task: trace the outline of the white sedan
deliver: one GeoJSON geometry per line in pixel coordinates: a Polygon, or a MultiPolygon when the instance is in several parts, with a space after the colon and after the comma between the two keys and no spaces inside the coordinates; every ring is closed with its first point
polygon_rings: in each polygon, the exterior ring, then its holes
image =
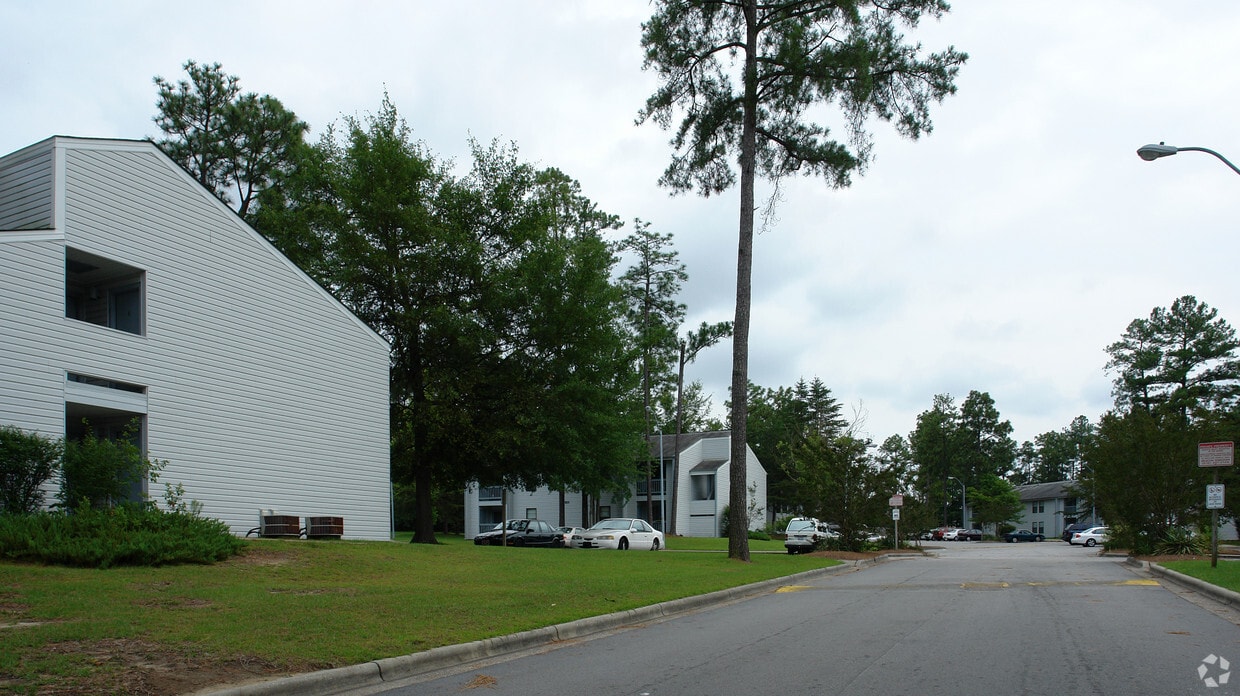
{"type": "Polygon", "coordinates": [[[588,529],[579,531],[572,536],[572,548],[600,548],[624,550],[632,549],[645,550],[659,550],[664,547],[664,535],[642,519],[631,518],[609,518],[599,522],[588,529]]]}
{"type": "Polygon", "coordinates": [[[1070,545],[1083,545],[1087,547],[1092,547],[1100,543],[1105,543],[1107,540],[1107,527],[1103,526],[1098,526],[1079,532],[1075,532],[1069,540],[1070,545]]]}

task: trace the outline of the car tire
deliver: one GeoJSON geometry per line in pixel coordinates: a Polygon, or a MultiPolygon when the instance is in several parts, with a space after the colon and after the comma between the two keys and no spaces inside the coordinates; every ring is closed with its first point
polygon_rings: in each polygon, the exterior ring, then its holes
{"type": "Polygon", "coordinates": [[[1035,537],[1035,542],[1040,542],[1044,541],[1044,537],[1040,535],[1039,535],[1035,537]]]}
{"type": "Polygon", "coordinates": [[[524,541],[522,538],[518,537],[510,541],[510,545],[514,547],[524,547],[524,541]]]}
{"type": "Polygon", "coordinates": [[[625,551],[629,549],[629,544],[627,538],[622,537],[618,543],[618,550],[625,551]]]}
{"type": "Polygon", "coordinates": [[[1096,545],[1096,541],[1093,539],[1087,539],[1085,543],[1086,548],[1087,547],[1092,547],[1096,545]]]}
{"type": "Polygon", "coordinates": [[[660,550],[660,543],[658,539],[653,539],[655,540],[652,540],[651,550],[656,551],[660,550]]]}

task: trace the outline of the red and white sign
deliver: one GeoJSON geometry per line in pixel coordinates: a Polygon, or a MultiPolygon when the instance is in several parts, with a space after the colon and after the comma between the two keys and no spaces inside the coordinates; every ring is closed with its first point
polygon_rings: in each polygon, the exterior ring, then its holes
{"type": "Polygon", "coordinates": [[[1202,468],[1217,467],[1228,467],[1233,465],[1234,459],[1234,442],[1212,442],[1210,443],[1199,443],[1198,448],[1198,467],[1202,468]]]}
{"type": "Polygon", "coordinates": [[[889,506],[894,507],[901,507],[903,503],[903,494],[894,494],[889,500],[889,506]]]}

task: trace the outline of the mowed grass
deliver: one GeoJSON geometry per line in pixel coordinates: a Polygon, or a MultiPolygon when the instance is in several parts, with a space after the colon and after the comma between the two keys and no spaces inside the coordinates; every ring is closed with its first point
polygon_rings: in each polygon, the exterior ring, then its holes
{"type": "MultiPolygon", "coordinates": [[[[92,670],[91,657],[48,648],[60,644],[138,640],[188,654],[208,654],[219,660],[254,658],[304,669],[342,666],[515,632],[709,592],[836,564],[832,559],[754,552],[750,564],[731,560],[725,554],[478,547],[459,537],[446,537],[437,545],[384,542],[251,540],[243,556],[215,565],[97,570],[0,563],[0,669],[0,682],[38,684],[57,674],[82,674],[92,670]]],[[[672,548],[726,549],[726,540],[672,539],[672,548]]],[[[782,542],[754,542],[750,549],[769,543],[782,552],[782,542]]]]}
{"type": "Polygon", "coordinates": [[[1240,592],[1240,561],[1219,559],[1218,566],[1212,569],[1210,560],[1160,561],[1158,565],[1233,591],[1240,592]]]}

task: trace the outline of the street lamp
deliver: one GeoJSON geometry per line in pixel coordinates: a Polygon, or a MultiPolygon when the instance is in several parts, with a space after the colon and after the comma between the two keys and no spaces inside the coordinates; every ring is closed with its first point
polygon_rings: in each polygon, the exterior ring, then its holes
{"type": "Polygon", "coordinates": [[[1238,174],[1240,174],[1240,169],[1234,164],[1216,151],[1201,147],[1180,147],[1170,146],[1160,142],[1159,144],[1148,144],[1137,149],[1137,153],[1144,161],[1153,161],[1160,158],[1174,155],[1179,152],[1190,151],[1196,151],[1208,153],[1216,157],[1238,174]]]}
{"type": "Polygon", "coordinates": [[[948,479],[957,481],[961,485],[962,493],[962,526],[968,529],[970,528],[967,523],[967,503],[965,486],[961,480],[953,476],[949,476],[948,479]]]}

